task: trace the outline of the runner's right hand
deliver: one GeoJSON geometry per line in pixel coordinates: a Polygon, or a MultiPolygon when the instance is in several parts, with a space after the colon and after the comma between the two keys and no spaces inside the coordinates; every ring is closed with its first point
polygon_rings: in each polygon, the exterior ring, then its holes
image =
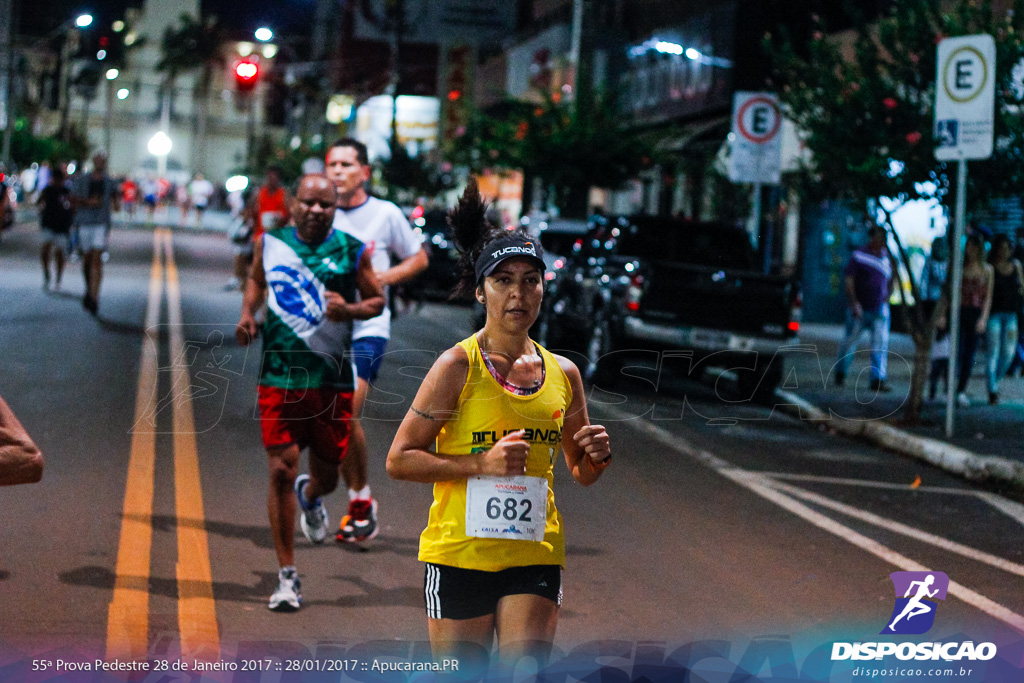
{"type": "Polygon", "coordinates": [[[483,455],[481,463],[481,474],[491,476],[517,476],[525,474],[527,457],[529,453],[529,443],[522,439],[525,430],[517,430],[506,435],[496,442],[494,446],[483,455]]]}
{"type": "Polygon", "coordinates": [[[238,323],[235,330],[236,340],[240,346],[246,346],[252,342],[258,335],[258,326],[254,318],[250,316],[244,316],[238,323]]]}

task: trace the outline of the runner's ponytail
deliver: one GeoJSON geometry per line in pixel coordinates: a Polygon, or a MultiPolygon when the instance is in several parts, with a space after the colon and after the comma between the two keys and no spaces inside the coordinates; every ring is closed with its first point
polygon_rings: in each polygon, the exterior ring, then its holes
{"type": "Polygon", "coordinates": [[[476,179],[471,177],[456,206],[448,210],[448,220],[453,240],[460,255],[458,266],[460,276],[451,296],[454,299],[472,295],[477,285],[475,274],[475,263],[485,244],[502,235],[504,231],[490,223],[486,216],[489,203],[481,196],[476,179]]]}

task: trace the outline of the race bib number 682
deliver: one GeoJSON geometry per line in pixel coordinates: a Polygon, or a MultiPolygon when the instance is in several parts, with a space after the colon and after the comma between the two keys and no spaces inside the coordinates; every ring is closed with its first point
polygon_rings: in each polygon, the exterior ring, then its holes
{"type": "Polygon", "coordinates": [[[482,538],[499,538],[517,540],[542,541],[544,537],[547,501],[547,478],[526,476],[504,477],[477,476],[467,480],[466,509],[466,536],[482,538]]]}

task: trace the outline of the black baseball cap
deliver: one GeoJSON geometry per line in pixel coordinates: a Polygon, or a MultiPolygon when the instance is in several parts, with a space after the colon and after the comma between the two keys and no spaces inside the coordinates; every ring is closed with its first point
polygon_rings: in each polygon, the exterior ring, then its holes
{"type": "Polygon", "coordinates": [[[540,270],[544,271],[546,267],[542,257],[543,252],[538,241],[534,238],[522,235],[512,235],[499,239],[488,245],[476,260],[475,267],[476,280],[479,284],[486,276],[490,275],[501,262],[510,258],[523,257],[533,260],[540,270]]]}

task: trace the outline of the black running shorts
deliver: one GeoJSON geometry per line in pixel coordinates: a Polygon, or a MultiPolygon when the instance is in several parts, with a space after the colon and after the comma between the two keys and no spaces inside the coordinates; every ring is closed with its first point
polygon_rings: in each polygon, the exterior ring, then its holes
{"type": "Polygon", "coordinates": [[[511,568],[494,572],[459,568],[427,562],[425,571],[424,590],[427,617],[439,619],[469,619],[495,613],[499,600],[505,596],[526,594],[542,596],[561,606],[561,567],[557,565],[535,565],[511,568]]]}

